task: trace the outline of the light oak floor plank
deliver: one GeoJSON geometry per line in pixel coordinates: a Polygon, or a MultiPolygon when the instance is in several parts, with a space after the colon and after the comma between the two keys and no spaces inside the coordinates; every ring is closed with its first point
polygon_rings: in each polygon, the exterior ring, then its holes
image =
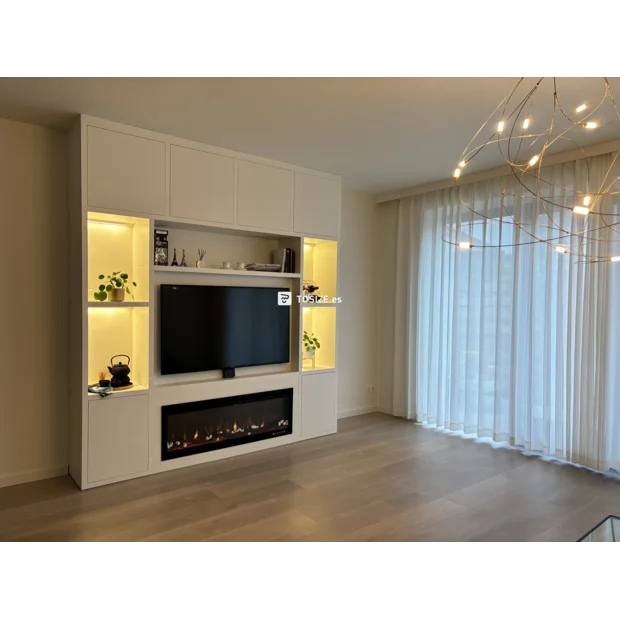
{"type": "Polygon", "coordinates": [[[608,514],[620,514],[620,481],[577,468],[429,430],[399,418],[376,413],[342,420],[335,435],[81,492],[66,477],[0,489],[0,540],[48,541],[325,541],[573,541],[608,514]]]}

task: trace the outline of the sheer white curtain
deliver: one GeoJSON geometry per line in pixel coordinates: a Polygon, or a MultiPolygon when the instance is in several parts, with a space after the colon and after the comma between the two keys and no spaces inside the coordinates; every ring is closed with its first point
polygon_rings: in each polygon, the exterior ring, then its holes
{"type": "MultiPolygon", "coordinates": [[[[545,244],[533,243],[526,230],[546,239],[558,235],[547,228],[548,220],[537,201],[509,196],[516,189],[514,179],[507,177],[401,200],[398,225],[393,400],[394,413],[441,428],[494,439],[601,470],[620,468],[620,263],[585,264],[572,256],[559,254],[545,244]],[[441,241],[447,227],[463,224],[458,238],[505,247],[464,250],[441,241]],[[476,215],[462,205],[465,201],[486,217],[499,218],[503,211],[500,201],[502,190],[506,191],[505,207],[524,229],[476,215]]],[[[553,166],[544,172],[557,187],[546,190],[555,202],[569,206],[575,204],[572,188],[595,187],[602,179],[611,161],[611,155],[553,166]]],[[[564,229],[577,231],[580,224],[569,209],[556,208],[550,214],[564,229]]],[[[596,244],[601,253],[620,253],[620,235],[612,232],[596,244]]],[[[618,199],[609,197],[604,206],[606,212],[618,211],[618,199]]],[[[589,215],[588,227],[600,226],[600,217],[589,215]]]]}

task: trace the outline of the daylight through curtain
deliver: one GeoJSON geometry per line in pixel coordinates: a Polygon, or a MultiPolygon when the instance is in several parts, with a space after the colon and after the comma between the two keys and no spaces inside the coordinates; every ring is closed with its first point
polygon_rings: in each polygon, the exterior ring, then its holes
{"type": "MultiPolygon", "coordinates": [[[[547,229],[548,219],[537,200],[509,196],[516,189],[514,179],[506,177],[401,200],[398,227],[396,334],[408,334],[406,339],[395,337],[394,412],[443,429],[490,438],[598,469],[620,469],[620,373],[620,263],[586,264],[569,255],[560,255],[544,244],[530,243],[529,231],[546,238],[556,233],[547,229]],[[442,233],[461,223],[460,238],[504,247],[466,250],[442,242],[442,233]],[[509,215],[524,226],[522,230],[509,223],[509,215]],[[508,195],[502,208],[500,201],[502,190],[508,195]],[[479,215],[474,214],[462,204],[470,204],[479,215]],[[490,218],[504,218],[500,223],[485,218],[490,218]]],[[[612,155],[590,159],[588,172],[584,159],[547,168],[545,174],[557,187],[546,190],[555,202],[569,206],[575,203],[571,188],[583,186],[584,175],[589,174],[590,187],[607,171],[612,155]]],[[[568,230],[577,225],[570,209],[555,208],[549,215],[568,230]]],[[[608,253],[613,246],[620,255],[620,235],[614,232],[598,243],[601,253],[608,253]]],[[[618,211],[618,198],[609,196],[604,211],[618,211]]],[[[595,227],[600,216],[589,215],[588,226],[595,227]]]]}

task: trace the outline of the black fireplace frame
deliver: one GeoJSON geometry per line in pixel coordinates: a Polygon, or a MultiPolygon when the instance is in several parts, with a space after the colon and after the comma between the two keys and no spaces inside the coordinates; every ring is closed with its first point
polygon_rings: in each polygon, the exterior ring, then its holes
{"type": "Polygon", "coordinates": [[[163,461],[191,456],[220,449],[262,441],[282,436],[291,435],[293,431],[293,408],[294,388],[289,388],[273,390],[249,394],[176,404],[161,406],[161,460],[163,461]],[[264,433],[236,438],[229,438],[224,442],[193,446],[185,451],[168,451],[167,445],[168,431],[168,417],[177,414],[193,412],[196,408],[205,409],[215,409],[224,405],[258,402],[284,397],[288,398],[290,405],[290,421],[288,426],[270,434],[264,433]]]}

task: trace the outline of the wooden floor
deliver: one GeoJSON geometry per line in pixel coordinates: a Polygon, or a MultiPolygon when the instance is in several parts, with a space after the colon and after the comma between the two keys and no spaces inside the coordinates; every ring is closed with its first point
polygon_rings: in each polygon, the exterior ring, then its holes
{"type": "Polygon", "coordinates": [[[554,463],[425,429],[408,421],[377,413],[340,421],[338,434],[297,444],[81,492],[68,477],[0,489],[0,540],[70,541],[74,540],[233,541],[305,541],[338,540],[369,541],[573,541],[609,513],[620,514],[620,482],[582,469],[554,463]]]}

